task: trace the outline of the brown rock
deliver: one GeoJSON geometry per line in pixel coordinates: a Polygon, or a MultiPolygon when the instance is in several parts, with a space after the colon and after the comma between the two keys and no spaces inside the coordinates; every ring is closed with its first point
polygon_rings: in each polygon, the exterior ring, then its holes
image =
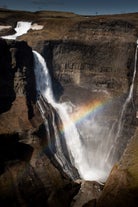
{"type": "Polygon", "coordinates": [[[0,126],[0,133],[3,133],[21,132],[22,130],[32,128],[31,124],[29,120],[33,117],[33,104],[35,104],[36,98],[35,85],[35,81],[33,67],[33,57],[31,48],[24,42],[7,41],[0,39],[0,50],[1,48],[0,59],[1,68],[0,75],[1,73],[0,80],[0,97],[1,101],[0,106],[0,119],[2,124],[0,126]]]}
{"type": "Polygon", "coordinates": [[[117,165],[115,165],[111,172],[101,195],[98,202],[98,207],[126,207],[136,207],[138,204],[138,199],[137,201],[138,193],[138,155],[137,151],[138,147],[138,131],[137,129],[133,138],[130,142],[120,161],[117,165]]]}
{"type": "Polygon", "coordinates": [[[79,181],[81,182],[81,186],[79,191],[77,195],[73,198],[73,203],[72,201],[71,207],[83,207],[90,206],[94,207],[96,206],[96,202],[100,195],[101,194],[102,186],[98,183],[94,181],[79,181]]]}

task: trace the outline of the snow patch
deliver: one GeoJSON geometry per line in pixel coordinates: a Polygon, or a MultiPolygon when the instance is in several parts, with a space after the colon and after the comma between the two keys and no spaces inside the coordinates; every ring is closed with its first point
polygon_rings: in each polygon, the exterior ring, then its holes
{"type": "MultiPolygon", "coordinates": [[[[14,40],[18,37],[22,35],[27,33],[30,29],[35,30],[39,30],[43,29],[44,26],[43,25],[39,25],[36,23],[35,22],[32,26],[32,22],[18,21],[16,26],[14,30],[16,31],[16,33],[12,35],[2,36],[3,39],[12,39],[14,40]]],[[[0,25],[0,29],[2,27],[3,30],[5,27],[7,28],[8,27],[8,28],[12,26],[1,26],[0,25]]]]}
{"type": "Polygon", "coordinates": [[[18,24],[17,25],[15,29],[16,33],[12,35],[4,36],[2,36],[2,38],[7,39],[13,39],[14,40],[18,37],[24,34],[26,34],[31,27],[31,24],[33,23],[29,22],[20,21],[16,23],[18,24]]]}
{"type": "Polygon", "coordinates": [[[13,27],[9,26],[0,25],[0,31],[5,29],[9,29],[13,27]]]}
{"type": "Polygon", "coordinates": [[[31,27],[32,30],[41,30],[45,27],[43,25],[39,25],[36,23],[34,23],[31,27]]]}

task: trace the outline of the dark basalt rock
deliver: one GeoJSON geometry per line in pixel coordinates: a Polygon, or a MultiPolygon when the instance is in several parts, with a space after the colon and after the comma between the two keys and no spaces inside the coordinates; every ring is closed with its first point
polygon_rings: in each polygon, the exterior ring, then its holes
{"type": "Polygon", "coordinates": [[[13,102],[17,96],[25,96],[27,101],[28,109],[28,116],[32,117],[33,114],[32,109],[31,102],[35,103],[36,99],[35,84],[35,80],[33,68],[33,59],[32,50],[25,42],[7,41],[0,39],[0,62],[1,66],[0,75],[0,95],[2,102],[0,105],[0,113],[9,110],[13,102]]]}
{"type": "Polygon", "coordinates": [[[11,105],[15,98],[14,83],[14,72],[11,67],[11,55],[7,44],[5,40],[1,39],[0,40],[0,66],[1,64],[0,73],[0,97],[1,101],[0,108],[0,113],[1,113],[10,109],[11,105]]]}
{"type": "Polygon", "coordinates": [[[1,66],[0,73],[0,101],[1,99],[0,108],[0,120],[4,123],[0,127],[0,133],[8,133],[3,131],[6,130],[5,126],[9,124],[9,131],[20,131],[22,127],[25,123],[21,124],[23,118],[27,125],[28,120],[33,118],[34,114],[34,105],[36,101],[36,92],[35,79],[33,65],[33,58],[32,49],[28,46],[26,42],[22,41],[18,42],[14,41],[0,39],[0,62],[1,66]],[[4,116],[3,112],[4,112],[8,115],[4,116]],[[10,118],[12,120],[10,123],[10,118]]]}

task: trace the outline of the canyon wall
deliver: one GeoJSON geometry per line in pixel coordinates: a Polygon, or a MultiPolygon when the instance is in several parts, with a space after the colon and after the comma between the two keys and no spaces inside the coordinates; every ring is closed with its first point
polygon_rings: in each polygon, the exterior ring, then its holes
{"type": "Polygon", "coordinates": [[[47,206],[68,206],[72,199],[72,198],[79,188],[79,184],[73,183],[66,175],[62,175],[59,170],[55,167],[45,153],[48,147],[46,133],[41,116],[36,106],[36,91],[34,71],[34,63],[32,49],[23,41],[18,42],[16,41],[7,41],[0,39],[0,100],[0,175],[0,206],[47,206]],[[67,193],[64,189],[68,189],[67,193]]]}
{"type": "Polygon", "coordinates": [[[33,57],[31,48],[24,42],[7,42],[1,39],[0,42],[1,47],[0,48],[0,54],[1,69],[0,73],[1,83],[0,81],[1,86],[0,95],[1,101],[0,112],[1,124],[0,128],[1,134],[4,133],[10,133],[19,132],[23,130],[31,127],[27,119],[31,119],[33,115],[33,105],[36,100],[35,84],[35,80],[33,68],[33,57]]]}
{"type": "MultiPolygon", "coordinates": [[[[38,39],[38,42],[30,40],[25,36],[30,45],[37,50],[44,56],[53,81],[53,87],[56,97],[59,101],[71,101],[76,107],[90,102],[95,99],[100,100],[106,98],[112,100],[108,105],[108,109],[104,114],[105,121],[110,120],[111,123],[115,121],[121,112],[123,104],[128,94],[132,80],[134,68],[136,44],[138,32],[137,15],[130,15],[105,17],[86,17],[82,20],[77,20],[65,21],[62,19],[62,24],[58,24],[58,20],[55,25],[53,20],[46,20],[46,24],[45,31],[48,33],[43,32],[38,33],[38,38],[34,31],[32,34],[34,38],[38,39]],[[45,41],[41,40],[45,34],[45,41]]],[[[137,185],[134,184],[137,179],[136,173],[137,171],[137,154],[132,158],[133,151],[135,151],[135,146],[137,142],[137,136],[135,136],[134,142],[131,146],[131,151],[127,151],[127,155],[130,153],[131,155],[127,157],[127,161],[123,162],[123,160],[116,170],[116,165],[113,169],[97,205],[100,206],[136,206],[137,189],[137,185]],[[125,177],[125,180],[120,181],[120,176],[125,177]],[[131,173],[127,164],[130,163],[131,173]]],[[[136,114],[138,105],[138,99],[137,74],[135,80],[133,99],[131,103],[127,107],[124,119],[124,126],[118,148],[119,159],[127,145],[128,141],[133,137],[137,124],[136,114]]],[[[89,192],[90,185],[84,190],[81,188],[74,206],[96,206],[96,201],[91,197],[88,202],[85,195],[89,192]]],[[[102,124],[106,126],[107,122],[102,121],[102,124]]]]}
{"type": "MultiPolygon", "coordinates": [[[[107,101],[108,109],[106,108],[103,113],[104,114],[100,121],[104,123],[101,123],[106,126],[107,121],[111,126],[114,121],[118,119],[120,113],[123,105],[129,92],[130,86],[132,82],[132,78],[134,69],[135,57],[136,46],[136,42],[132,42],[125,39],[123,41],[119,39],[113,37],[109,39],[102,40],[92,41],[90,45],[83,42],[65,40],[67,41],[45,41],[43,45],[42,53],[46,60],[47,65],[53,81],[53,90],[57,99],[61,102],[68,101],[72,103],[76,108],[84,105],[84,106],[96,99],[97,100],[102,102],[104,99],[107,101]]],[[[137,87],[135,83],[134,99],[134,103],[131,102],[127,107],[126,112],[124,119],[125,121],[123,131],[120,140],[123,137],[122,145],[118,146],[119,150],[119,158],[122,154],[122,153],[126,146],[127,140],[129,140],[133,133],[135,129],[137,104],[137,87]],[[133,105],[135,102],[135,106],[133,105]]]]}

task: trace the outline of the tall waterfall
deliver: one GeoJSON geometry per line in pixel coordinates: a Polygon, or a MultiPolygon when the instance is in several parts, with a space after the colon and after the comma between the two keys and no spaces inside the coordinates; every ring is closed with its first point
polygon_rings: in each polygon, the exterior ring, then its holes
{"type": "Polygon", "coordinates": [[[113,164],[110,160],[110,153],[112,149],[116,137],[120,134],[122,125],[121,124],[123,115],[125,111],[127,103],[132,99],[136,72],[137,56],[137,47],[136,49],[134,70],[132,82],[128,96],[123,106],[122,112],[119,121],[118,129],[116,134],[113,133],[114,124],[111,128],[107,126],[106,128],[101,126],[96,119],[96,115],[87,117],[89,118],[83,122],[82,122],[80,126],[71,120],[68,111],[69,103],[58,103],[55,101],[52,89],[51,79],[44,59],[40,54],[33,50],[34,55],[37,92],[40,97],[38,100],[38,105],[45,123],[46,129],[50,135],[49,127],[50,127],[46,117],[45,118],[45,113],[46,101],[50,104],[58,114],[61,120],[63,126],[57,128],[56,119],[54,113],[52,113],[51,118],[52,125],[53,131],[55,150],[52,147],[53,141],[49,138],[49,143],[50,149],[53,155],[65,172],[73,178],[73,175],[71,171],[71,167],[73,166],[77,169],[79,174],[82,179],[89,180],[105,181],[111,169],[113,164]],[[64,152],[64,147],[66,148],[66,152],[64,152]]]}
{"type": "MultiPolygon", "coordinates": [[[[44,59],[40,54],[35,51],[33,51],[34,55],[35,65],[35,72],[37,89],[38,93],[43,95],[44,98],[55,108],[59,115],[62,121],[63,125],[63,129],[61,129],[61,133],[63,133],[63,134],[68,151],[69,157],[72,165],[74,165],[77,169],[81,177],[85,176],[84,175],[84,171],[86,171],[86,173],[90,170],[86,160],[85,159],[85,155],[86,153],[81,141],[79,134],[76,127],[72,121],[70,119],[68,113],[67,113],[65,104],[60,104],[56,103],[56,102],[53,95],[50,76],[44,59]]],[[[57,130],[56,130],[55,131],[55,139],[57,150],[55,154],[56,159],[61,163],[62,167],[65,166],[67,161],[64,156],[62,151],[62,147],[60,141],[57,130]]],[[[46,113],[43,111],[41,103],[38,100],[41,110],[42,114],[46,113]]],[[[55,129],[55,125],[53,122],[54,126],[54,130],[55,129]]],[[[66,173],[68,170],[65,169],[66,173]]]]}

